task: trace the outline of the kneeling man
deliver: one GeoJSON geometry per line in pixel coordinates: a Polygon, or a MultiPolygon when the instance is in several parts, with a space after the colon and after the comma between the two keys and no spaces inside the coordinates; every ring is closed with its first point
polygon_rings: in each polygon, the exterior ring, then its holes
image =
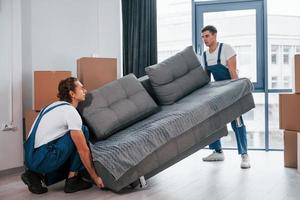
{"type": "Polygon", "coordinates": [[[104,187],[102,180],[96,173],[92,162],[90,150],[87,142],[89,138],[88,129],[83,126],[81,117],[76,109],[78,103],[85,100],[86,91],[83,86],[76,78],[70,77],[60,82],[58,88],[58,96],[60,100],[49,105],[42,109],[35,121],[32,127],[27,140],[24,145],[25,155],[25,165],[27,169],[21,176],[23,182],[27,185],[30,192],[38,194],[44,193],[48,191],[46,187],[42,186],[42,181],[45,181],[44,177],[46,177],[48,184],[52,184],[60,180],[66,179],[64,190],[67,194],[90,188],[92,184],[82,179],[80,171],[86,170],[96,185],[100,188],[104,187]],[[57,180],[57,175],[61,176],[57,180]]]}

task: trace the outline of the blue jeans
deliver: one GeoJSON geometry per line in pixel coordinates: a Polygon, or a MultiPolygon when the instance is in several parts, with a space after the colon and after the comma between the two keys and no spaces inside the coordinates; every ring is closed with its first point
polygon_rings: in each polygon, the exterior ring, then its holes
{"type": "MultiPolygon", "coordinates": [[[[247,154],[247,143],[246,128],[244,124],[242,116],[240,117],[242,126],[238,128],[236,120],[232,121],[231,124],[233,130],[234,130],[236,138],[238,150],[239,155],[240,154],[247,154]]],[[[220,140],[218,140],[213,143],[209,145],[209,148],[217,151],[222,149],[222,148],[220,140]]]]}

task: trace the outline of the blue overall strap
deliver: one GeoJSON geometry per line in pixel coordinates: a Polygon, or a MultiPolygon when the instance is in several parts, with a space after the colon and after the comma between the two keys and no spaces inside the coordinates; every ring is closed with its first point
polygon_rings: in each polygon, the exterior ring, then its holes
{"type": "Polygon", "coordinates": [[[207,60],[206,51],[203,52],[204,63],[206,68],[208,67],[207,60]]]}
{"type": "Polygon", "coordinates": [[[221,64],[221,54],[223,43],[220,43],[218,54],[217,64],[221,64]]]}

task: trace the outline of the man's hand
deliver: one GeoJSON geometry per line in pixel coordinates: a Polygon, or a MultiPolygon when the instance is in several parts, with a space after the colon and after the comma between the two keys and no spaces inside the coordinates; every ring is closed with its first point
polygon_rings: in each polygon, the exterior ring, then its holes
{"type": "Polygon", "coordinates": [[[98,175],[97,177],[93,178],[94,181],[98,188],[103,188],[104,186],[104,184],[102,180],[98,175]]]}
{"type": "Polygon", "coordinates": [[[87,142],[84,135],[82,131],[76,130],[71,130],[71,136],[72,140],[74,143],[79,154],[81,160],[84,166],[90,175],[97,186],[97,187],[102,188],[104,187],[103,181],[102,180],[97,174],[95,170],[93,165],[89,147],[88,148],[87,142]]]}

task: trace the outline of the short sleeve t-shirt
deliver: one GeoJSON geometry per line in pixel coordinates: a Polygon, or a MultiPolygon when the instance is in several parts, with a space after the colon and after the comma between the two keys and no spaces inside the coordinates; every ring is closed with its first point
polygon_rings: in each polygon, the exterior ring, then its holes
{"type": "MultiPolygon", "coordinates": [[[[226,65],[227,60],[231,58],[232,56],[236,55],[236,53],[232,47],[230,45],[223,43],[222,49],[221,52],[221,64],[227,67],[227,63],[226,65]]],[[[216,48],[214,52],[210,53],[207,49],[206,52],[207,64],[208,66],[215,65],[217,64],[218,54],[219,49],[220,45],[220,43],[218,43],[218,47],[216,48]]],[[[205,67],[204,57],[202,53],[200,61],[204,69],[205,67]]]]}
{"type": "MultiPolygon", "coordinates": [[[[63,106],[59,106],[45,114],[42,118],[38,126],[37,131],[35,137],[35,141],[34,148],[37,148],[52,141],[61,137],[71,130],[81,130],[82,126],[82,120],[76,108],[71,105],[61,105],[63,106]]],[[[63,101],[57,101],[47,106],[46,110],[54,106],[63,103],[67,103],[63,101]]],[[[35,120],[30,131],[30,135],[36,122],[36,120],[35,120]]]]}

